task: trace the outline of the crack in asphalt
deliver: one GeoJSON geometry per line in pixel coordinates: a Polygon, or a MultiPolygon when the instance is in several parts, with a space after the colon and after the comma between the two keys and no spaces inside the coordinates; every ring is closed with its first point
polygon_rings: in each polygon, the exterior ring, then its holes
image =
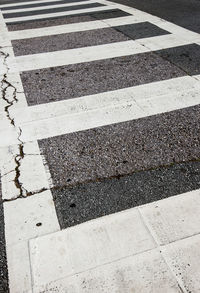
{"type": "Polygon", "coordinates": [[[23,199],[28,197],[33,196],[37,194],[39,194],[48,190],[50,190],[50,188],[45,188],[45,187],[38,190],[32,191],[30,191],[30,192],[25,189],[23,190],[27,191],[23,194],[9,199],[4,199],[0,200],[0,204],[7,202],[11,202],[19,199],[23,199]]]}
{"type": "Polygon", "coordinates": [[[1,86],[2,98],[6,103],[7,104],[4,108],[4,110],[9,121],[13,128],[17,130],[18,135],[17,139],[19,143],[18,146],[18,152],[19,153],[14,156],[15,168],[6,173],[2,176],[1,177],[5,176],[11,172],[15,172],[15,177],[13,181],[14,181],[16,187],[19,192],[20,193],[16,196],[9,199],[4,199],[0,201],[0,203],[8,202],[16,200],[20,198],[24,198],[40,193],[50,189],[45,187],[38,190],[33,191],[29,191],[23,186],[23,182],[20,181],[20,175],[21,177],[20,169],[23,160],[25,156],[30,155],[39,155],[37,154],[26,154],[24,151],[24,143],[21,138],[22,133],[22,129],[18,126],[17,126],[15,122],[15,118],[11,116],[10,111],[11,107],[15,104],[18,103],[17,94],[22,92],[18,91],[17,91],[16,87],[8,81],[8,77],[7,77],[9,70],[9,68],[7,64],[7,59],[9,56],[9,54],[2,51],[0,51],[0,55],[3,56],[3,65],[4,65],[6,69],[6,73],[3,75],[3,79],[1,81],[1,86]],[[8,91],[11,87],[12,91],[12,98],[11,101],[7,95],[8,91]]]}
{"type": "Polygon", "coordinates": [[[12,126],[13,127],[18,130],[18,136],[17,138],[19,142],[18,147],[19,152],[15,157],[14,159],[16,166],[14,170],[15,172],[15,176],[14,181],[15,185],[19,192],[19,196],[17,197],[25,197],[28,193],[28,191],[23,187],[23,183],[21,182],[20,181],[20,169],[22,161],[25,155],[24,150],[24,144],[22,140],[21,139],[22,132],[21,128],[16,126],[15,122],[14,117],[12,117],[10,113],[10,109],[14,104],[18,103],[17,95],[17,91],[16,87],[9,82],[8,79],[7,75],[9,71],[9,68],[7,64],[7,59],[9,56],[9,54],[2,51],[0,51],[0,55],[3,56],[3,65],[4,65],[6,69],[6,73],[3,75],[3,79],[1,81],[1,86],[2,98],[6,103],[7,104],[4,109],[4,110],[9,121],[12,126]],[[12,93],[12,97],[11,101],[8,96],[7,98],[7,93],[10,88],[13,90],[12,93]]]}

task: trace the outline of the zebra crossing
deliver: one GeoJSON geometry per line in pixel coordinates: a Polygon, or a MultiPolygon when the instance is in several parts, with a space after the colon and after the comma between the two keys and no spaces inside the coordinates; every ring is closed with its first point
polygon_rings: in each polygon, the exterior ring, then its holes
{"type": "Polygon", "coordinates": [[[1,249],[0,254],[0,292],[26,293],[58,292],[200,292],[198,263],[199,252],[200,166],[199,128],[200,80],[200,38],[199,34],[134,8],[104,0],[57,0],[11,1],[1,0],[0,5],[0,66],[1,88],[0,113],[0,220],[1,249]]]}

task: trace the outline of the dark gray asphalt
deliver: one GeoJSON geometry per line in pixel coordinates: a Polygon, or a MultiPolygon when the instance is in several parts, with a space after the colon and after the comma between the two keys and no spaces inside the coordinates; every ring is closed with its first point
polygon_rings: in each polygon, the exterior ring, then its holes
{"type": "Polygon", "coordinates": [[[113,213],[164,198],[196,189],[200,188],[200,161],[172,165],[168,167],[159,168],[155,170],[138,172],[137,173],[119,178],[107,179],[103,181],[88,183],[69,188],[64,187],[56,189],[52,189],[53,196],[60,225],[63,229],[95,218],[113,213]]]}
{"type": "MultiPolygon", "coordinates": [[[[7,7],[5,7],[1,8],[2,11],[7,10],[20,9],[18,10],[28,8],[40,7],[42,8],[46,6],[53,5],[59,5],[69,3],[77,2],[77,0],[63,0],[59,1],[54,1],[50,2],[38,3],[22,5],[7,7]]],[[[78,0],[78,2],[83,1],[88,1],[86,0],[78,0]]]]}
{"type": "Polygon", "coordinates": [[[49,166],[54,186],[69,186],[73,184],[77,184],[100,179],[107,178],[129,174],[143,170],[157,168],[175,163],[185,162],[200,159],[200,105],[192,107],[130,121],[121,123],[55,137],[46,139],[39,141],[39,145],[44,155],[49,166]]]}
{"type": "MultiPolygon", "coordinates": [[[[23,2],[21,3],[26,2],[28,1],[26,0],[1,0],[1,4],[3,5],[4,4],[14,4],[17,3],[15,4],[20,3],[23,2]]],[[[33,1],[38,1],[36,0],[30,0],[33,1]]]]}
{"type": "Polygon", "coordinates": [[[157,51],[157,55],[158,54],[163,58],[169,61],[177,66],[183,70],[189,75],[195,75],[200,74],[200,46],[196,44],[189,44],[191,45],[177,47],[171,48],[164,50],[157,51]]]}
{"type": "Polygon", "coordinates": [[[71,33],[55,35],[21,40],[16,40],[12,41],[13,48],[16,56],[23,55],[54,51],[84,47],[97,45],[116,42],[125,41],[131,39],[135,39],[147,37],[151,37],[160,35],[169,34],[169,33],[150,23],[146,22],[142,23],[121,26],[110,28],[99,29],[87,31],[71,33]]]}
{"type": "Polygon", "coordinates": [[[136,39],[145,38],[162,35],[168,34],[170,33],[160,28],[159,27],[148,22],[142,22],[140,23],[132,24],[120,26],[115,26],[115,29],[121,32],[132,39],[136,39]]]}
{"type": "Polygon", "coordinates": [[[74,98],[127,87],[173,78],[180,76],[184,76],[186,73],[158,55],[153,53],[146,53],[135,55],[84,63],[58,67],[29,71],[21,73],[21,77],[28,104],[32,105],[51,102],[54,101],[74,98]]]}
{"type": "Polygon", "coordinates": [[[164,19],[174,23],[178,25],[193,31],[200,33],[200,0],[171,0],[173,1],[165,0],[114,0],[114,2],[130,6],[157,16],[164,19]]]}
{"type": "Polygon", "coordinates": [[[55,17],[50,19],[48,18],[40,20],[36,20],[26,21],[23,22],[19,21],[15,23],[9,24],[9,22],[7,26],[10,31],[27,29],[45,27],[53,26],[71,23],[75,23],[89,21],[93,21],[102,19],[106,19],[119,17],[128,16],[129,14],[120,10],[117,9],[113,9],[113,10],[97,12],[85,13],[80,14],[76,14],[72,16],[55,17]]]}
{"type": "Polygon", "coordinates": [[[3,17],[6,18],[11,18],[27,16],[31,16],[45,14],[60,12],[77,10],[80,9],[86,9],[90,8],[101,7],[105,5],[98,3],[84,4],[84,3],[81,5],[70,6],[64,7],[58,7],[58,6],[55,8],[38,10],[19,12],[7,13],[3,13],[3,17]]]}
{"type": "Polygon", "coordinates": [[[4,229],[4,216],[2,200],[1,181],[1,177],[0,179],[0,293],[7,293],[9,292],[8,285],[8,274],[7,267],[6,250],[5,238],[4,229]]]}
{"type": "Polygon", "coordinates": [[[62,34],[51,36],[41,37],[30,39],[12,41],[13,48],[16,56],[23,55],[39,53],[55,51],[84,47],[104,44],[129,40],[129,38],[117,31],[112,28],[105,28],[103,29],[99,29],[74,33],[62,34]]]}

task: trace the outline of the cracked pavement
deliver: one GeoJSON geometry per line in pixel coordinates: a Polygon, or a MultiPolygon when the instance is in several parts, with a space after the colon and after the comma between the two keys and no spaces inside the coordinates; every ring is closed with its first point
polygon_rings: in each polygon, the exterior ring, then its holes
{"type": "Polygon", "coordinates": [[[23,143],[20,138],[22,132],[21,128],[16,126],[14,117],[11,117],[10,110],[10,109],[14,104],[18,102],[17,95],[17,91],[16,87],[9,82],[7,78],[7,75],[9,71],[9,68],[7,64],[7,58],[9,57],[9,53],[5,53],[2,51],[0,51],[1,56],[3,56],[3,63],[6,69],[6,73],[4,73],[3,78],[1,81],[1,94],[2,98],[6,103],[7,104],[4,109],[7,117],[11,125],[17,130],[18,134],[18,138],[17,138],[19,142],[18,146],[19,152],[15,157],[14,160],[16,164],[15,171],[15,175],[14,182],[16,187],[19,191],[19,197],[23,197],[23,188],[22,184],[19,179],[20,177],[20,161],[24,159],[23,143]],[[12,89],[11,101],[10,98],[10,93],[9,89],[12,89]],[[7,94],[7,93],[9,90],[9,98],[7,94]]]}
{"type": "Polygon", "coordinates": [[[51,292],[88,293],[113,292],[174,293],[199,292],[200,284],[199,258],[200,228],[200,66],[199,3],[193,0],[190,8],[184,0],[180,10],[176,7],[181,0],[177,0],[169,7],[166,0],[162,0],[158,8],[156,1],[118,0],[112,2],[105,0],[44,0],[36,0],[32,3],[23,1],[19,3],[15,0],[0,0],[0,76],[1,80],[0,121],[0,293],[42,293],[51,292]],[[191,11],[195,12],[191,21],[191,11]]]}

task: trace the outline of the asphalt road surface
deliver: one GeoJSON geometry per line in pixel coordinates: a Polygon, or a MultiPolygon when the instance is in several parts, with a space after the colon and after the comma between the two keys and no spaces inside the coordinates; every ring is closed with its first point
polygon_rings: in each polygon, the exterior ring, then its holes
{"type": "Polygon", "coordinates": [[[1,84],[0,119],[0,292],[25,293],[59,292],[64,293],[97,293],[104,292],[167,293],[200,292],[199,248],[200,242],[200,0],[149,1],[145,0],[117,0],[113,2],[88,0],[0,0],[0,72],[1,84]]]}
{"type": "Polygon", "coordinates": [[[195,32],[200,33],[200,0],[176,0],[172,1],[162,0],[157,1],[155,0],[116,0],[115,2],[129,6],[146,12],[152,14],[183,27],[190,30],[195,32]]]}

